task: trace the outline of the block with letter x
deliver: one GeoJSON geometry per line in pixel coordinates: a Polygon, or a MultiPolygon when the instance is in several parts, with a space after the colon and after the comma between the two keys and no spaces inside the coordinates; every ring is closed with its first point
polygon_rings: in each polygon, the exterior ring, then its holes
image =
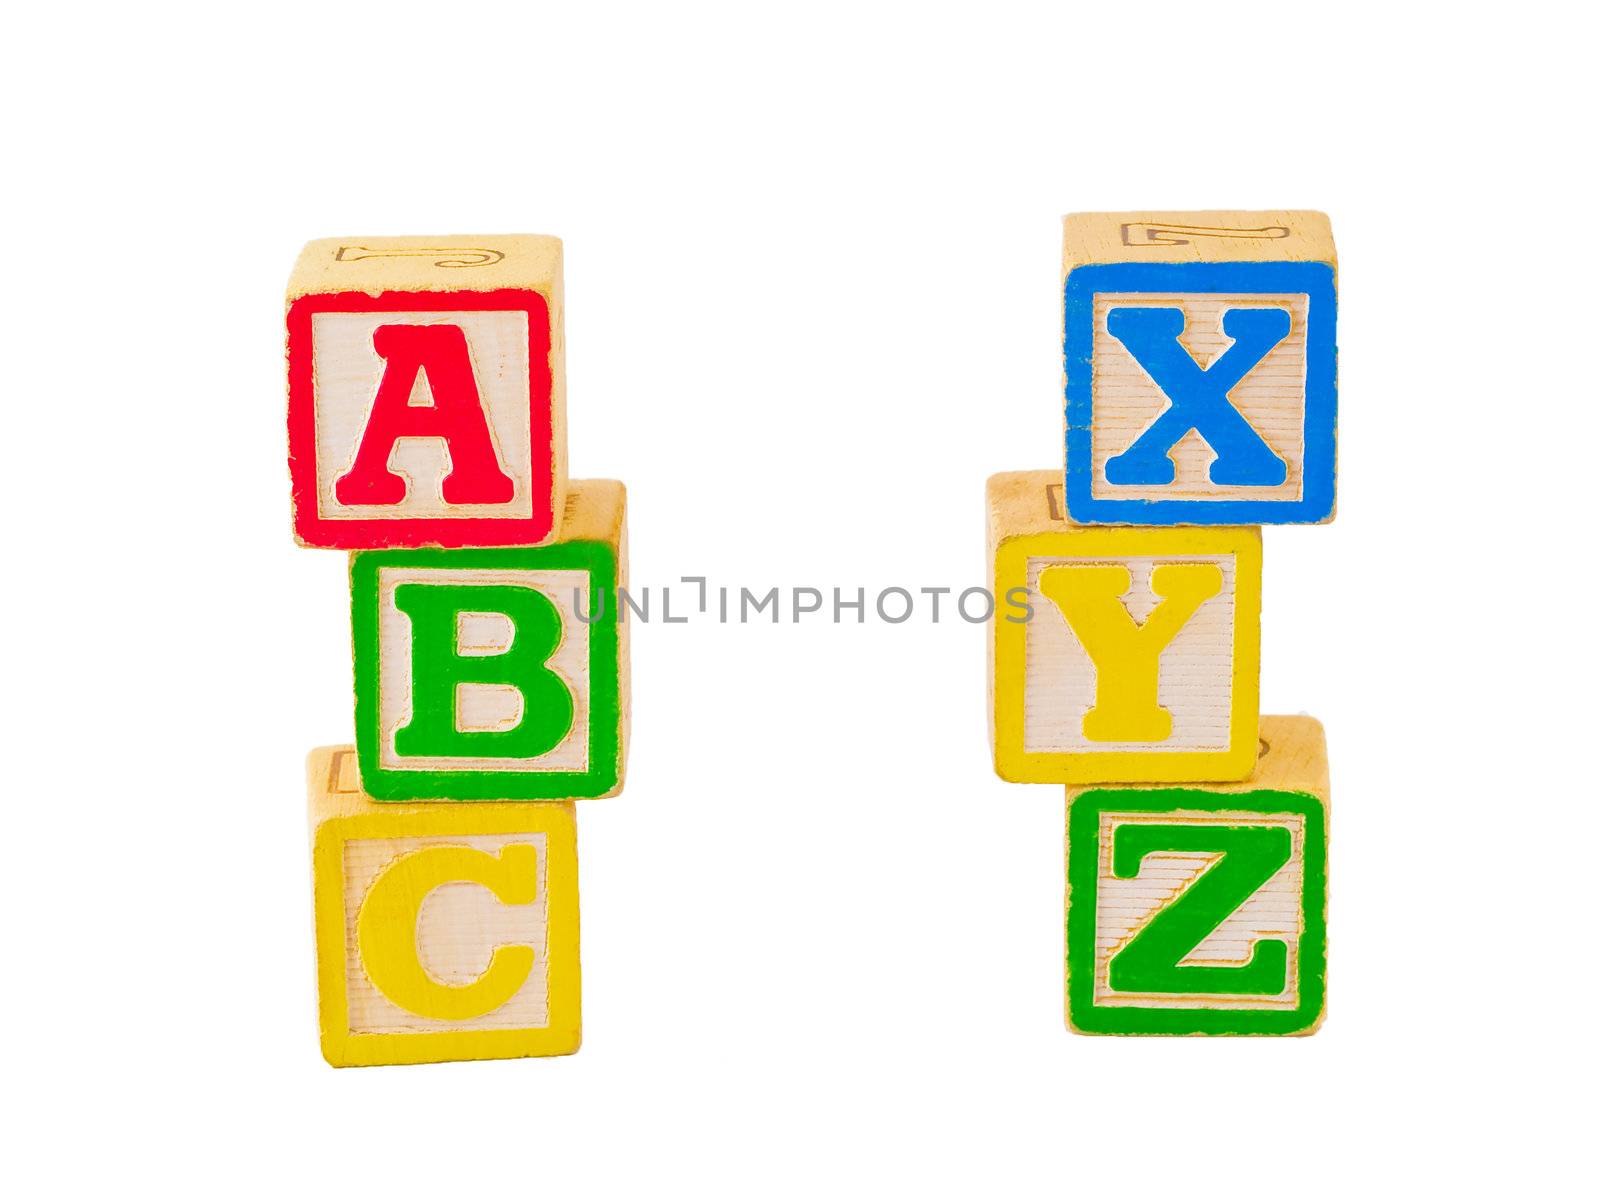
{"type": "Polygon", "coordinates": [[[1066,509],[1074,521],[1093,524],[1198,525],[1321,523],[1334,516],[1336,467],[1336,260],[1327,217],[1313,212],[1076,214],[1064,222],[1064,354],[1066,401],[1066,509]]]}
{"type": "Polygon", "coordinates": [[[624,488],[614,481],[573,481],[568,493],[561,541],[537,547],[360,551],[351,558],[352,623],[356,679],[356,733],[362,783],[376,800],[559,799],[610,796],[622,788],[628,709],[626,626],[619,618],[617,589],[626,584],[624,488]]]}
{"type": "Polygon", "coordinates": [[[1075,1032],[1109,1034],[1308,1034],[1315,1031],[1325,1010],[1328,774],[1322,727],[1310,717],[1265,717],[1261,724],[1262,752],[1255,775],[1242,783],[1179,787],[1099,787],[1067,790],[1066,1019],[1075,1032]]]}
{"type": "Polygon", "coordinates": [[[308,243],[295,266],[288,290],[287,328],[289,452],[296,537],[307,546],[353,549],[392,547],[534,545],[556,536],[565,485],[561,244],[555,237],[506,235],[489,237],[327,239],[308,243]]]}
{"type": "Polygon", "coordinates": [[[1062,509],[1061,482],[1053,471],[996,474],[988,485],[990,583],[997,610],[989,625],[992,747],[996,772],[1014,782],[1177,782],[1245,779],[1254,767],[1257,745],[1262,541],[1257,527],[1171,528],[1090,527],[1070,522],[1062,509]]]}
{"type": "Polygon", "coordinates": [[[324,1057],[335,1067],[570,1054],[578,1049],[581,1030],[575,813],[573,803],[450,805],[381,805],[362,793],[351,746],[315,750],[308,759],[320,1021],[324,1057]]]}

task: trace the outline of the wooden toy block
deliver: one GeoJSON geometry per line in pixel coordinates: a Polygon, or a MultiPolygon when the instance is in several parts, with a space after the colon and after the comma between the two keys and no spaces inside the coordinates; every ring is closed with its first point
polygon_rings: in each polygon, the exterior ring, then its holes
{"type": "Polygon", "coordinates": [[[308,760],[321,1039],[324,1057],[335,1067],[573,1054],[580,1045],[580,990],[575,812],[573,804],[378,805],[360,791],[352,746],[315,749],[308,760]]]}
{"type": "Polygon", "coordinates": [[[1329,219],[1318,212],[1089,213],[1065,217],[1063,276],[1066,415],[1065,507],[1074,521],[1094,524],[1193,525],[1322,523],[1334,515],[1336,460],[1336,259],[1329,219]]]}
{"type": "Polygon", "coordinates": [[[1066,1008],[1069,1029],[1088,1034],[1311,1034],[1321,1025],[1325,1003],[1328,804],[1328,765],[1322,727],[1311,717],[1267,717],[1261,718],[1261,756],[1254,777],[1242,783],[1182,787],[1128,786],[1067,789],[1066,1008]]]}
{"type": "Polygon", "coordinates": [[[995,768],[1000,777],[1017,782],[1179,782],[1246,779],[1254,766],[1257,748],[1261,574],[1261,532],[1255,527],[1175,528],[1088,527],[1071,523],[1063,512],[1060,477],[1051,470],[997,474],[988,483],[989,584],[997,606],[989,635],[990,725],[995,768]]]}
{"type": "Polygon", "coordinates": [[[613,795],[622,788],[629,707],[626,623],[619,619],[617,588],[626,586],[625,491],[616,481],[571,481],[562,525],[563,541],[539,547],[365,551],[351,555],[352,622],[356,688],[356,735],[362,783],[375,800],[504,800],[585,798],[613,795]]]}
{"type": "Polygon", "coordinates": [[[296,538],[307,546],[361,549],[389,547],[533,545],[554,537],[565,488],[564,362],[561,242],[552,236],[498,236],[323,239],[306,245],[292,273],[287,295],[289,457],[296,538]]]}

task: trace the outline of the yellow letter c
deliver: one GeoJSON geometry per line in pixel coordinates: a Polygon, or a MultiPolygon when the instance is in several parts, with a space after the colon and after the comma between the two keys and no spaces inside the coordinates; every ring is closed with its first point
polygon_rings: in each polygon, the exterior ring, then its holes
{"type": "Polygon", "coordinates": [[[537,851],[534,845],[519,843],[504,846],[498,856],[466,847],[436,846],[413,851],[395,860],[378,875],[362,901],[357,920],[357,940],[361,963],[373,985],[396,1005],[419,1016],[442,1020],[466,1020],[488,1014],[509,1001],[525,984],[534,966],[535,950],[529,945],[500,945],[494,949],[487,969],[476,980],[464,985],[443,984],[428,974],[419,959],[416,942],[417,922],[423,902],[438,887],[451,882],[472,882],[487,888],[503,905],[531,904],[536,897],[537,851]]]}

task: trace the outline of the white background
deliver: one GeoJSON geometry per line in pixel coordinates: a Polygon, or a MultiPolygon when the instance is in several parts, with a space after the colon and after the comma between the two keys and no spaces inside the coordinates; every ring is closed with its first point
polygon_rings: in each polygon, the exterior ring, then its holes
{"type": "Polygon", "coordinates": [[[1282,5],[836,8],[379,5],[257,4],[13,12],[5,49],[6,787],[4,1075],[15,1195],[98,1193],[781,1197],[1561,1193],[1584,1190],[1578,1153],[1593,1133],[1595,788],[1595,279],[1593,27],[1583,9],[1525,2],[1495,13],[1282,5]],[[538,231],[566,239],[572,473],[628,482],[635,582],[914,588],[982,583],[985,476],[1059,461],[1059,215],[1067,210],[1287,206],[1328,210],[1341,250],[1341,476],[1335,525],[1267,531],[1263,690],[1267,712],[1311,711],[1328,725],[1334,776],[1330,1018],[1311,1040],[1144,1040],[1069,1036],[1061,1022],[1061,790],[998,782],[985,747],[983,630],[960,621],[636,628],[633,743],[625,795],[580,805],[586,1046],[570,1059],[334,1072],[317,1053],[302,756],[352,733],[344,557],[292,545],[282,423],[281,286],[302,240],[321,235],[538,231]]]}

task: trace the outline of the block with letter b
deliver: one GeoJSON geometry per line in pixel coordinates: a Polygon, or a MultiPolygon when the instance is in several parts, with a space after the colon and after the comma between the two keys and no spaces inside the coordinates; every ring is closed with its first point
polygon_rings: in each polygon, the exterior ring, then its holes
{"type": "Polygon", "coordinates": [[[1326,522],[1334,514],[1336,465],[1336,260],[1330,225],[1321,212],[1115,213],[1074,214],[1065,219],[1063,276],[1066,415],[1065,508],[1075,522],[1093,524],[1218,525],[1326,522]]]}
{"type": "Polygon", "coordinates": [[[314,241],[305,246],[290,278],[287,314],[289,452],[296,537],[307,546],[352,549],[383,547],[533,545],[554,537],[565,487],[564,364],[561,242],[549,236],[503,235],[490,237],[349,238],[314,241]]]}
{"type": "Polygon", "coordinates": [[[989,635],[991,738],[996,772],[1014,782],[1176,782],[1245,779],[1254,767],[1257,750],[1261,574],[1261,530],[1253,527],[1181,528],[1090,527],[1074,524],[1064,516],[1059,475],[1039,471],[998,474],[988,484],[989,572],[996,608],[989,635]]]}
{"type": "Polygon", "coordinates": [[[1130,786],[1067,789],[1066,973],[1068,1025],[1076,1032],[1106,1034],[1310,1034],[1320,1025],[1325,1002],[1329,770],[1321,725],[1310,717],[1265,717],[1261,723],[1262,752],[1256,773],[1247,782],[1184,787],[1130,786]]]}
{"type": "Polygon", "coordinates": [[[308,759],[320,1021],[324,1056],[334,1067],[570,1054],[578,1049],[581,1034],[575,815],[573,804],[378,805],[361,792],[350,746],[315,750],[308,759]]]}
{"type": "Polygon", "coordinates": [[[621,790],[625,762],[628,710],[626,625],[619,619],[617,590],[626,580],[624,488],[615,481],[572,481],[568,494],[561,541],[536,547],[359,551],[351,559],[352,624],[356,678],[356,733],[362,785],[377,800],[508,800],[601,797],[621,790]]]}

